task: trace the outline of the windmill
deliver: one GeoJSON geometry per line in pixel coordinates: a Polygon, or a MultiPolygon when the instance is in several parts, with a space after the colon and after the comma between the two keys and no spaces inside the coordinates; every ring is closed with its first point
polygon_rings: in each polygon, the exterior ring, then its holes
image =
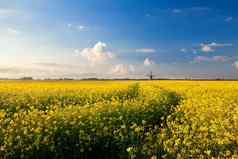
{"type": "Polygon", "coordinates": [[[152,79],[156,76],[152,74],[154,73],[151,71],[150,70],[150,74],[145,75],[148,76],[150,80],[154,80],[152,79]]]}

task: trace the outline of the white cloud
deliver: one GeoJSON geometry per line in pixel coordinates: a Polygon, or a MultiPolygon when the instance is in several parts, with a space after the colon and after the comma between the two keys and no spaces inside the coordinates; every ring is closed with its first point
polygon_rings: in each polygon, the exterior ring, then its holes
{"type": "Polygon", "coordinates": [[[136,49],[136,52],[147,53],[152,53],[156,52],[156,50],[152,48],[139,48],[141,49],[136,49]]]}
{"type": "Polygon", "coordinates": [[[18,14],[18,11],[14,10],[15,9],[10,9],[0,8],[0,18],[7,18],[11,16],[14,16],[18,14]]]}
{"type": "Polygon", "coordinates": [[[238,68],[238,61],[235,61],[233,64],[233,65],[237,70],[238,68]]]}
{"type": "Polygon", "coordinates": [[[201,44],[201,51],[204,52],[208,53],[209,52],[214,52],[215,50],[210,46],[205,44],[201,44]]]}
{"type": "Polygon", "coordinates": [[[233,17],[226,17],[225,20],[225,22],[229,22],[233,20],[233,17]]]}
{"type": "Polygon", "coordinates": [[[180,9],[173,9],[172,12],[176,14],[181,13],[183,11],[180,9]]]}
{"type": "Polygon", "coordinates": [[[11,35],[19,35],[20,33],[21,32],[17,30],[12,28],[7,28],[7,33],[11,35]]]}
{"type": "Polygon", "coordinates": [[[76,49],[75,48],[74,52],[77,56],[78,55],[80,54],[80,50],[76,49]]]}
{"type": "Polygon", "coordinates": [[[210,52],[214,52],[216,48],[220,48],[225,47],[233,46],[233,44],[227,43],[219,43],[211,42],[213,43],[203,44],[205,43],[200,44],[201,48],[201,51],[206,53],[210,52]]]}
{"type": "Polygon", "coordinates": [[[190,53],[197,54],[198,51],[194,48],[182,48],[178,51],[185,53],[190,53]]]}
{"type": "Polygon", "coordinates": [[[175,14],[179,14],[183,13],[181,14],[194,15],[201,15],[202,12],[204,14],[211,10],[210,8],[206,7],[193,7],[189,8],[175,8],[171,10],[170,8],[169,11],[175,14]]]}
{"type": "Polygon", "coordinates": [[[70,28],[72,27],[72,24],[68,23],[70,24],[67,24],[67,27],[70,28]]]}
{"type": "Polygon", "coordinates": [[[186,53],[187,51],[187,49],[186,48],[182,48],[181,50],[180,48],[180,51],[186,53]]]}
{"type": "Polygon", "coordinates": [[[149,13],[148,13],[144,16],[149,17],[152,15],[149,13]]]}
{"type": "Polygon", "coordinates": [[[68,28],[73,30],[80,31],[85,31],[89,28],[83,25],[76,25],[69,23],[67,25],[68,28]]]}
{"type": "Polygon", "coordinates": [[[106,43],[100,42],[101,41],[97,42],[94,46],[95,47],[89,48],[85,48],[81,51],[77,50],[75,50],[75,52],[80,54],[83,57],[87,59],[90,63],[94,65],[95,64],[107,62],[115,57],[113,53],[107,50],[107,46],[106,43]]]}
{"type": "Polygon", "coordinates": [[[76,27],[79,31],[82,31],[86,29],[86,27],[82,25],[80,25],[76,27]]]}
{"type": "Polygon", "coordinates": [[[205,62],[224,62],[228,60],[229,59],[225,56],[214,56],[210,57],[204,56],[196,56],[195,58],[194,56],[193,62],[198,62],[196,63],[205,62]]]}
{"type": "Polygon", "coordinates": [[[121,76],[130,74],[131,73],[135,72],[135,69],[133,65],[118,64],[118,65],[113,66],[111,72],[113,75],[117,75],[121,76]]]}
{"type": "Polygon", "coordinates": [[[193,7],[186,9],[188,10],[196,12],[202,12],[209,11],[212,9],[207,7],[202,7],[196,6],[198,7],[193,7]]]}
{"type": "Polygon", "coordinates": [[[233,44],[227,43],[217,43],[213,42],[207,45],[210,45],[208,46],[215,47],[220,47],[233,46],[233,44]]]}
{"type": "Polygon", "coordinates": [[[144,62],[144,66],[150,66],[154,64],[154,61],[150,60],[152,59],[146,58],[145,58],[144,62]]]}
{"type": "Polygon", "coordinates": [[[34,66],[40,66],[42,69],[42,67],[45,68],[53,68],[62,69],[67,68],[71,69],[77,66],[77,65],[68,64],[64,64],[52,62],[36,62],[31,64],[34,66]]]}

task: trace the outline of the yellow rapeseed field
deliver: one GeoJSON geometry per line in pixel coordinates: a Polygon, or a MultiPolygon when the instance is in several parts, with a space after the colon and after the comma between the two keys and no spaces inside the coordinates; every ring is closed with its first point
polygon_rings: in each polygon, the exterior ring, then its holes
{"type": "Polygon", "coordinates": [[[121,158],[146,158],[150,159],[163,158],[238,158],[238,81],[195,81],[163,80],[159,81],[155,80],[151,81],[144,80],[86,81],[12,81],[0,81],[0,158],[39,158],[66,159],[81,158],[100,158],[104,159],[121,158]]]}

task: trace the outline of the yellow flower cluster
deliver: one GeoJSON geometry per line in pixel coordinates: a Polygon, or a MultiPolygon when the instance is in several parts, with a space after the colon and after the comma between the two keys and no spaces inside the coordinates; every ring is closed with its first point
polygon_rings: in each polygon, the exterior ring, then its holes
{"type": "Polygon", "coordinates": [[[150,159],[163,158],[238,158],[238,82],[234,81],[141,81],[111,81],[0,81],[0,158],[102,158],[106,159],[117,158],[146,158],[150,159]]]}
{"type": "MultiPolygon", "coordinates": [[[[157,154],[159,148],[156,141],[157,133],[165,121],[166,116],[172,112],[173,106],[177,105],[179,99],[175,93],[169,92],[152,85],[146,85],[142,87],[134,81],[96,81],[92,82],[64,81],[34,81],[30,82],[18,81],[2,81],[0,84],[0,128],[0,158],[94,158],[99,155],[102,158],[124,158],[142,156],[146,158],[150,158],[157,154]],[[133,152],[126,151],[129,147],[133,147],[133,152]]],[[[165,154],[162,151],[160,155],[165,154]]]]}
{"type": "Polygon", "coordinates": [[[178,82],[171,88],[165,83],[162,84],[165,88],[175,90],[177,93],[182,95],[183,99],[172,115],[170,115],[167,121],[168,127],[163,133],[164,141],[163,143],[169,153],[175,154],[176,158],[238,158],[238,86],[238,82],[234,81],[189,81],[183,82],[178,82]]]}

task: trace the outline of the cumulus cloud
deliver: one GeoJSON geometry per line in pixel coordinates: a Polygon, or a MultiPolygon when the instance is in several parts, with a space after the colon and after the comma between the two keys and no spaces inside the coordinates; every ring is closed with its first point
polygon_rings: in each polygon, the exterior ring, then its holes
{"type": "Polygon", "coordinates": [[[201,48],[201,51],[206,53],[213,52],[214,52],[216,48],[220,48],[225,47],[233,46],[233,44],[227,43],[217,43],[214,42],[206,44],[204,43],[200,44],[201,48]]]}
{"type": "Polygon", "coordinates": [[[205,62],[224,62],[228,60],[227,57],[223,56],[214,56],[210,57],[206,56],[196,56],[195,58],[194,56],[193,62],[198,62],[196,63],[205,62]]]}
{"type": "Polygon", "coordinates": [[[119,64],[114,66],[113,65],[111,72],[113,75],[119,75],[120,76],[127,75],[134,72],[135,70],[134,66],[132,65],[119,64]]]}
{"type": "Polygon", "coordinates": [[[206,53],[210,52],[214,52],[215,50],[210,46],[205,44],[201,44],[201,51],[206,53]]]}
{"type": "Polygon", "coordinates": [[[150,60],[152,59],[146,58],[145,58],[144,62],[144,66],[150,66],[154,64],[154,61],[150,60]]]}
{"type": "Polygon", "coordinates": [[[136,52],[145,53],[152,53],[156,52],[156,50],[152,48],[139,48],[141,49],[136,49],[136,52]]]}
{"type": "Polygon", "coordinates": [[[79,51],[80,50],[75,50],[75,53],[79,53],[83,58],[87,59],[90,63],[94,65],[95,64],[107,62],[115,57],[115,56],[112,52],[108,51],[106,43],[100,42],[101,41],[97,42],[94,46],[95,47],[89,48],[84,48],[83,50],[79,51]]]}

